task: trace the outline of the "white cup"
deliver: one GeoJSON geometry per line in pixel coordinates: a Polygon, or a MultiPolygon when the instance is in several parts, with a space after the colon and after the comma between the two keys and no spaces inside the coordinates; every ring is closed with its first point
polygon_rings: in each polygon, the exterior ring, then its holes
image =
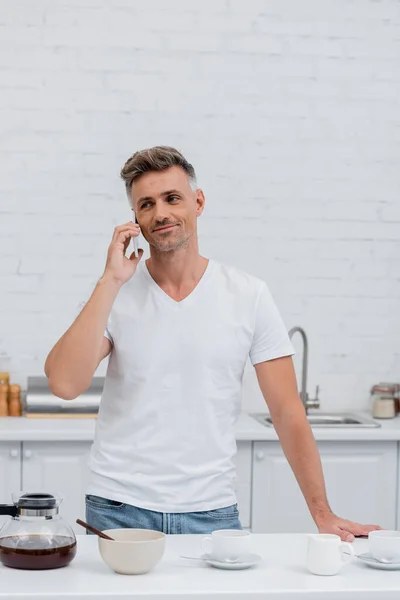
{"type": "Polygon", "coordinates": [[[203,538],[201,543],[203,551],[207,554],[218,560],[233,560],[237,559],[241,556],[249,553],[251,549],[250,544],[251,533],[243,530],[216,530],[209,536],[203,538]]]}
{"type": "Polygon", "coordinates": [[[308,534],[307,561],[307,567],[312,574],[319,575],[334,575],[338,573],[343,563],[348,561],[355,555],[352,546],[346,542],[342,542],[339,536],[334,534],[308,534]]]}
{"type": "Polygon", "coordinates": [[[398,563],[400,562],[400,531],[388,530],[377,530],[375,531],[371,531],[368,536],[370,552],[374,558],[380,561],[398,563]]]}

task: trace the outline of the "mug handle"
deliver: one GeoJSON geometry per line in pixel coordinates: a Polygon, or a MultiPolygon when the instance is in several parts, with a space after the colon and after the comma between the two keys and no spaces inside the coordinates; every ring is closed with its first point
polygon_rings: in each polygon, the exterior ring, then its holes
{"type": "Polygon", "coordinates": [[[354,550],[350,543],[344,542],[342,543],[341,543],[339,547],[341,554],[342,560],[343,562],[347,562],[351,560],[354,556],[354,550]]]}
{"type": "Polygon", "coordinates": [[[205,554],[212,554],[212,540],[211,536],[207,536],[203,538],[201,542],[201,546],[205,554]]]}

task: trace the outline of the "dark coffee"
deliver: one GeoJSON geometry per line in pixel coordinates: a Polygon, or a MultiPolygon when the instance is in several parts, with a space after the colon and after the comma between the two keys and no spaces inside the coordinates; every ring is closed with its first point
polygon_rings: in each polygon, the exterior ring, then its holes
{"type": "Polygon", "coordinates": [[[31,534],[29,535],[18,535],[5,537],[0,539],[0,561],[6,566],[19,569],[50,569],[63,567],[70,563],[76,554],[76,540],[70,537],[59,535],[49,535],[31,534]]]}

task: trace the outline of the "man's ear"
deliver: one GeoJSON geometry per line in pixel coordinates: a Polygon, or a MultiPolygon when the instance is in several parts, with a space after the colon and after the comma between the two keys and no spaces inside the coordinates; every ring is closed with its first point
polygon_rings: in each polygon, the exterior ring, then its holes
{"type": "Polygon", "coordinates": [[[197,216],[201,215],[204,209],[205,201],[205,197],[203,192],[201,189],[197,189],[199,190],[196,190],[197,216]]]}

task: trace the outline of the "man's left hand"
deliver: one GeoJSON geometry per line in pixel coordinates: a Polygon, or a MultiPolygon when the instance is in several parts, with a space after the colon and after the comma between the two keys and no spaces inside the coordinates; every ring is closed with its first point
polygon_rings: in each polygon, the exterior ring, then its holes
{"type": "Polygon", "coordinates": [[[327,533],[339,535],[342,541],[349,542],[353,542],[356,536],[367,536],[370,531],[383,529],[377,525],[364,525],[337,517],[334,513],[329,513],[325,515],[320,516],[315,520],[319,531],[319,533],[327,533]]]}

